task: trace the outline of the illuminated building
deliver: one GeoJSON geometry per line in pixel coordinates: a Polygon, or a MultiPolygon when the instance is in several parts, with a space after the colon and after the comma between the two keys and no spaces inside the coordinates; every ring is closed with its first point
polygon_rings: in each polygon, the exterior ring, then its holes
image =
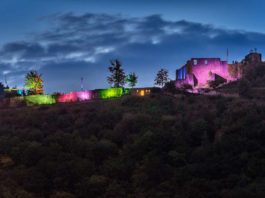
{"type": "Polygon", "coordinates": [[[238,79],[238,78],[231,75],[229,71],[229,67],[227,63],[227,61],[223,61],[219,58],[192,58],[182,67],[176,71],[176,86],[179,87],[183,86],[185,84],[191,85],[192,87],[196,87],[200,88],[205,87],[207,86],[209,81],[213,81],[217,79],[217,78],[221,78],[225,81],[233,81],[238,79]]]}
{"type": "Polygon", "coordinates": [[[136,88],[132,89],[131,93],[132,95],[143,96],[149,95],[151,92],[151,88],[136,88]]]}
{"type": "Polygon", "coordinates": [[[246,58],[242,61],[246,64],[252,64],[261,63],[262,61],[262,55],[261,53],[257,53],[256,48],[255,51],[251,50],[249,54],[244,57],[246,58]]]}
{"type": "Polygon", "coordinates": [[[245,65],[249,66],[253,66],[256,64],[262,63],[262,54],[257,52],[256,48],[255,50],[250,51],[241,62],[233,61],[233,64],[228,64],[227,61],[223,61],[219,58],[193,58],[188,60],[186,64],[176,71],[176,86],[181,87],[184,85],[190,85],[194,88],[198,88],[207,87],[209,81],[213,81],[221,78],[225,81],[229,82],[230,81],[234,81],[240,79],[244,75],[243,67],[245,65]]]}

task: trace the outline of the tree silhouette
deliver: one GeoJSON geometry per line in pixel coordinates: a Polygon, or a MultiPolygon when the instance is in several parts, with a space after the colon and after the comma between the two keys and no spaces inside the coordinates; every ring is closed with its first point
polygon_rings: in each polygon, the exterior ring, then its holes
{"type": "Polygon", "coordinates": [[[0,82],[0,96],[4,94],[4,88],[5,88],[3,84],[3,83],[0,82]]]}
{"type": "Polygon", "coordinates": [[[158,85],[163,87],[165,84],[166,83],[169,81],[168,75],[168,71],[165,69],[160,69],[157,74],[155,80],[155,85],[158,85]]]}
{"type": "Polygon", "coordinates": [[[123,70],[121,62],[117,59],[115,60],[110,61],[111,65],[110,64],[109,68],[108,68],[111,74],[107,79],[109,84],[114,87],[123,87],[124,83],[125,85],[125,80],[126,76],[124,70],[123,70]]]}
{"type": "Polygon", "coordinates": [[[165,82],[164,90],[170,93],[175,94],[177,91],[175,83],[175,81],[170,81],[166,83],[165,82]]]}
{"type": "Polygon", "coordinates": [[[43,82],[42,75],[37,72],[38,71],[31,71],[27,73],[25,79],[25,87],[29,89],[32,93],[33,94],[43,94],[43,82]]]}
{"type": "Polygon", "coordinates": [[[134,72],[132,73],[131,73],[127,76],[126,81],[132,89],[137,83],[138,81],[138,77],[134,72]]]}

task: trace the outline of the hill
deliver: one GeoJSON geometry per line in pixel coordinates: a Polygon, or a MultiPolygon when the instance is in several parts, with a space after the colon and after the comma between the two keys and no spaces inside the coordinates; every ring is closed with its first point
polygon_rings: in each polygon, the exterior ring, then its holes
{"type": "Polygon", "coordinates": [[[238,94],[241,96],[249,98],[265,100],[265,63],[261,61],[261,63],[243,65],[244,74],[242,79],[227,84],[218,88],[217,90],[219,93],[230,94],[238,94]]]}
{"type": "Polygon", "coordinates": [[[0,110],[0,197],[70,197],[163,197],[179,197],[184,198],[213,197],[218,198],[243,197],[264,197],[265,193],[265,104],[239,98],[230,98],[187,95],[180,95],[173,97],[162,95],[151,95],[147,97],[137,97],[129,96],[118,100],[100,101],[72,104],[61,104],[53,106],[32,107],[4,109],[0,110]]]}

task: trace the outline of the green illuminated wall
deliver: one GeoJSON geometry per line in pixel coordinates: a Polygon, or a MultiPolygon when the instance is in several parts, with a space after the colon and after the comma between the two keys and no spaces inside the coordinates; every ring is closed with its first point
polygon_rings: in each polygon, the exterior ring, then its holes
{"type": "Polygon", "coordinates": [[[99,90],[99,95],[101,99],[106,99],[110,98],[121,97],[123,94],[123,88],[108,88],[110,89],[105,89],[99,90]]]}
{"type": "Polygon", "coordinates": [[[32,104],[40,105],[51,104],[55,104],[56,102],[55,98],[53,96],[47,95],[29,95],[31,96],[26,96],[24,97],[27,103],[32,104]]]}

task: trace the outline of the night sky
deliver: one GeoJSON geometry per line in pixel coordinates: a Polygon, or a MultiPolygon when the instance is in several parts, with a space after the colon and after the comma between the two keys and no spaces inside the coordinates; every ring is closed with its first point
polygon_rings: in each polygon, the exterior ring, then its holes
{"type": "Polygon", "coordinates": [[[171,79],[175,79],[175,70],[185,64],[186,60],[192,57],[219,57],[226,60],[226,52],[229,47],[229,60],[240,60],[252,49],[257,48],[259,52],[265,53],[265,0],[217,0],[122,0],[0,0],[0,81],[4,81],[6,75],[9,86],[23,87],[25,74],[30,70],[37,70],[43,75],[45,82],[45,89],[49,94],[56,91],[65,92],[80,89],[80,78],[84,77],[85,89],[103,88],[108,87],[106,79],[108,72],[109,60],[117,58],[121,60],[127,73],[136,72],[139,77],[138,86],[153,86],[155,74],[161,68],[168,68],[171,79]]]}

